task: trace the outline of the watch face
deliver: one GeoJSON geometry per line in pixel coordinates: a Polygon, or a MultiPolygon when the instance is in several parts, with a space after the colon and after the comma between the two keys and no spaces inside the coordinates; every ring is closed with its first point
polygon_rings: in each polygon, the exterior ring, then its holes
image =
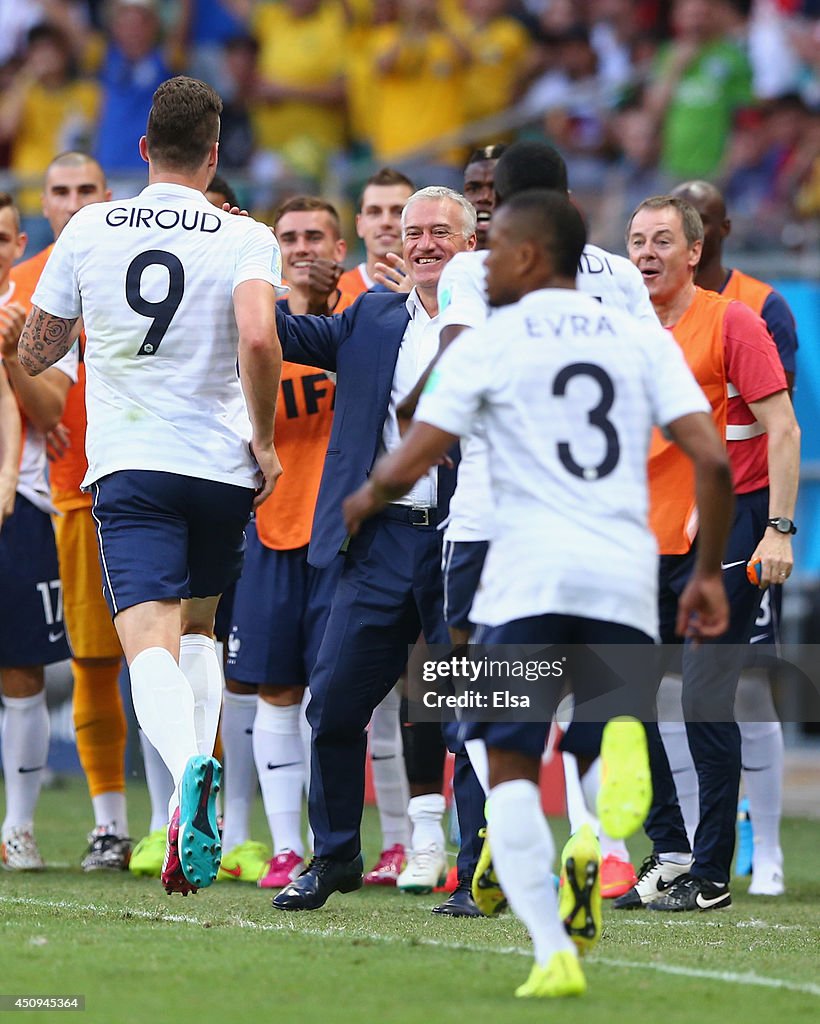
{"type": "Polygon", "coordinates": [[[790,534],[795,532],[793,524],[791,520],[785,517],[778,517],[770,520],[770,524],[779,532],[786,534],[790,534]]]}

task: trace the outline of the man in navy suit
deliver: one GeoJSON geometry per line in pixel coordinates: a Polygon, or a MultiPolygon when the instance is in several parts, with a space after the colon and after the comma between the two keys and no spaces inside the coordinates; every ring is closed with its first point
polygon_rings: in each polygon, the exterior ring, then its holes
{"type": "Polygon", "coordinates": [[[395,408],[438,350],[438,278],[453,254],[474,248],[476,216],[472,205],[456,192],[436,186],[419,191],[409,198],[402,217],[403,256],[415,286],[409,295],[365,293],[339,317],[289,317],[278,310],[277,319],[285,359],[320,367],[337,374],[335,416],[316,507],[308,561],[319,567],[328,565],[341,550],[346,552],[345,564],[310,683],[311,699],[307,713],[313,737],[309,807],[316,854],[307,871],[274,897],[273,907],[288,910],[310,910],[322,906],[333,891],[352,892],[363,884],[360,827],[363,810],[367,722],[405,667],[407,651],[422,630],[429,643],[448,643],[443,614],[440,532],[436,528],[445,516],[456,474],[446,467],[428,472],[400,503],[391,504],[354,539],[349,540],[342,516],[342,500],[366,480],[377,457],[401,443],[395,408]]]}

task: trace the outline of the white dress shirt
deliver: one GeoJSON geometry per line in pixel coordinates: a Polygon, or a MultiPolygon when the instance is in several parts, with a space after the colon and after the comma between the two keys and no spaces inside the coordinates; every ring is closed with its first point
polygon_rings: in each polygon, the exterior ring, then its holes
{"type": "MultiPolygon", "coordinates": [[[[401,343],[394,373],[388,410],[383,430],[382,441],[384,451],[390,453],[399,446],[401,439],[396,411],[397,405],[408,395],[438,351],[440,327],[438,317],[429,317],[414,288],[409,294],[406,303],[410,318],[401,343]]],[[[423,476],[406,495],[395,503],[413,507],[434,508],[437,503],[437,470],[435,466],[423,476]]]]}

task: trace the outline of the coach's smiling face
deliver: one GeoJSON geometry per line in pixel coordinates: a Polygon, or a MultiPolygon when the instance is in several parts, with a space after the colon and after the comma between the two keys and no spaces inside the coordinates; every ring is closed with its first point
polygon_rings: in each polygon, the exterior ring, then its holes
{"type": "Polygon", "coordinates": [[[414,283],[420,291],[435,289],[443,268],[456,252],[475,248],[475,235],[464,237],[464,211],[456,201],[447,198],[439,199],[418,199],[406,208],[404,229],[403,258],[414,283]]]}

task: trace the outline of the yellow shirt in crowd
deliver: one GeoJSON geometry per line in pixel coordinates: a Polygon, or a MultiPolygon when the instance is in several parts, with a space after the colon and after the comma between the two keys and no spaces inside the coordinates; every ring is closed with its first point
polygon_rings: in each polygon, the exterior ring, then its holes
{"type": "MultiPolygon", "coordinates": [[[[258,69],[261,77],[267,81],[293,87],[325,86],[341,78],[344,70],[344,55],[346,47],[346,24],[340,4],[330,2],[322,3],[313,14],[300,18],[295,18],[286,7],[277,3],[263,2],[255,9],[252,30],[260,45],[258,69]]],[[[292,100],[274,104],[257,104],[253,116],[259,146],[263,149],[279,150],[304,139],[327,149],[337,149],[343,145],[345,138],[344,118],[341,104],[336,108],[304,101],[292,100]]]]}
{"type": "Polygon", "coordinates": [[[466,74],[465,112],[466,120],[471,122],[503,112],[513,103],[516,82],[531,46],[530,37],[521,23],[512,18],[503,17],[494,19],[482,28],[463,27],[461,33],[472,53],[472,62],[466,74]]]}
{"type": "MultiPolygon", "coordinates": [[[[464,91],[465,67],[456,46],[447,34],[439,31],[430,32],[420,42],[406,40],[394,69],[385,74],[379,72],[377,66],[379,58],[390,51],[402,37],[402,27],[392,24],[381,27],[374,35],[372,55],[376,69],[375,76],[372,147],[377,160],[387,161],[416,149],[451,131],[459,129],[464,123],[464,91]]],[[[462,153],[450,151],[438,154],[437,160],[459,162],[462,153]]]]}
{"type": "Polygon", "coordinates": [[[20,180],[31,179],[33,184],[20,190],[17,197],[20,210],[24,215],[39,214],[43,174],[55,155],[70,149],[88,149],[94,134],[100,99],[99,86],[94,82],[80,79],[70,82],[56,90],[47,89],[37,82],[29,87],[25,97],[20,126],[14,140],[9,167],[20,180]]]}

